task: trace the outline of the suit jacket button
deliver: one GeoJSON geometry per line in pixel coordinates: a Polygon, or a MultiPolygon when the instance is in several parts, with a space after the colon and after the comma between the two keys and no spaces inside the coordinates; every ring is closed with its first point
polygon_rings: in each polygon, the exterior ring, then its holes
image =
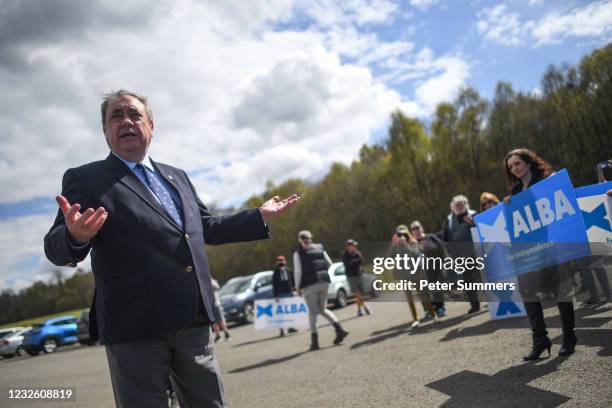
{"type": "Polygon", "coordinates": [[[189,241],[189,234],[186,233],[184,236],[187,241],[189,241]]]}
{"type": "Polygon", "coordinates": [[[186,267],[185,270],[185,271],[189,273],[193,272],[193,267],[190,265],[186,267]]]}

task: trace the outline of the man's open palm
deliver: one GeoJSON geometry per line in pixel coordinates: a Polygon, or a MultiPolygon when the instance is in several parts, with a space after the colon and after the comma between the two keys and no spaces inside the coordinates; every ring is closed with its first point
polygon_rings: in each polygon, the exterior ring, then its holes
{"type": "Polygon", "coordinates": [[[103,207],[99,207],[96,211],[89,207],[84,213],[80,212],[81,206],[77,203],[71,205],[64,196],[60,195],[55,197],[59,207],[63,213],[65,222],[71,237],[76,243],[83,244],[89,242],[97,233],[103,225],[107,218],[108,214],[103,207]]]}
{"type": "Polygon", "coordinates": [[[297,194],[292,194],[292,195],[282,200],[281,201],[279,196],[276,196],[269,200],[263,203],[260,209],[263,219],[267,220],[283,212],[292,207],[299,202],[300,198],[297,194]]]}

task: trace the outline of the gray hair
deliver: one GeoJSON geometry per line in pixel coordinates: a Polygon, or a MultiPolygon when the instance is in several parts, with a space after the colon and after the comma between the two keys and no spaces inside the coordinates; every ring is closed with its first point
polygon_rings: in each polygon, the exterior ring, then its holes
{"type": "Polygon", "coordinates": [[[450,209],[452,210],[455,204],[460,202],[464,203],[467,210],[470,210],[469,202],[467,197],[463,195],[457,195],[453,197],[451,202],[450,205],[450,209]]]}
{"type": "Polygon", "coordinates": [[[146,112],[148,116],[149,120],[153,121],[153,115],[151,110],[148,104],[147,97],[136,93],[132,91],[122,89],[115,92],[108,93],[103,96],[103,101],[101,105],[101,115],[103,130],[105,126],[106,115],[108,106],[114,101],[119,98],[123,96],[131,96],[135,98],[142,103],[145,108],[146,112]]]}

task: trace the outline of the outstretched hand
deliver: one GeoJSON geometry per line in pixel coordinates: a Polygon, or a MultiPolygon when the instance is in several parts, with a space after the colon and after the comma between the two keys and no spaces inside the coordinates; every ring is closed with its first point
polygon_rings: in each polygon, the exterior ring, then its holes
{"type": "Polygon", "coordinates": [[[107,218],[108,214],[104,208],[100,207],[96,210],[89,208],[83,213],[80,212],[81,206],[77,202],[72,206],[64,196],[60,195],[55,197],[59,207],[63,213],[65,222],[71,237],[75,243],[82,244],[89,242],[97,233],[103,225],[107,218]]]}
{"type": "Polygon", "coordinates": [[[292,207],[299,202],[300,198],[297,194],[292,194],[292,195],[282,200],[281,201],[279,196],[276,196],[269,200],[265,202],[261,205],[260,210],[262,216],[266,221],[275,216],[283,212],[292,207]]]}

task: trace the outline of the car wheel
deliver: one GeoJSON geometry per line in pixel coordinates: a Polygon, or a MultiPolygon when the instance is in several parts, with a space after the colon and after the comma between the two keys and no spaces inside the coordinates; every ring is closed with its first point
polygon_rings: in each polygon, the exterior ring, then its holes
{"type": "Polygon", "coordinates": [[[16,355],[23,357],[28,355],[28,353],[22,346],[18,346],[18,348],[16,350],[16,355]]]}
{"type": "Polygon", "coordinates": [[[335,304],[337,308],[342,308],[346,306],[347,304],[347,297],[346,293],[343,289],[339,289],[336,296],[335,304]]]}
{"type": "Polygon", "coordinates": [[[243,308],[244,312],[244,321],[249,324],[254,322],[254,312],[253,303],[249,302],[245,304],[243,308]]]}
{"type": "Polygon", "coordinates": [[[53,353],[57,350],[58,344],[57,340],[53,338],[48,338],[43,341],[43,350],[46,354],[53,353]]]}

